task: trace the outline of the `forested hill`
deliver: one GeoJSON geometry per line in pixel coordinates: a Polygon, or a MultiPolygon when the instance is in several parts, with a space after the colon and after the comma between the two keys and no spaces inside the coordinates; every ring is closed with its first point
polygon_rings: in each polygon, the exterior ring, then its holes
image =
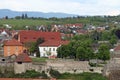
{"type": "Polygon", "coordinates": [[[8,18],[13,18],[17,16],[21,16],[23,14],[27,14],[29,18],[30,17],[41,17],[46,18],[55,17],[59,18],[70,17],[77,16],[73,14],[61,13],[56,13],[52,12],[48,13],[39,12],[27,11],[21,11],[23,12],[18,11],[14,11],[7,9],[0,9],[0,18],[2,18],[6,16],[10,17],[8,18]]]}

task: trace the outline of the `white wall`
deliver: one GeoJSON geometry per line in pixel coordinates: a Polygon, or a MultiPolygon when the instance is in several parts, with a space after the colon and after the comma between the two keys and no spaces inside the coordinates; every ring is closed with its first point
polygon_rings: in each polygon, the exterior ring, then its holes
{"type": "Polygon", "coordinates": [[[54,55],[57,56],[57,48],[59,47],[50,47],[52,46],[45,47],[41,47],[39,46],[40,57],[46,57],[54,55]],[[47,54],[52,53],[49,55],[47,54]]]}

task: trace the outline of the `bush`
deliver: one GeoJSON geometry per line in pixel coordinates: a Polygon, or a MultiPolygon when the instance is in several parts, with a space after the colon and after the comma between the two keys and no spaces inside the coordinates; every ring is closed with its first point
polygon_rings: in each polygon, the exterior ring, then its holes
{"type": "Polygon", "coordinates": [[[54,78],[58,78],[62,75],[57,71],[52,69],[50,71],[50,75],[54,78]]]}
{"type": "Polygon", "coordinates": [[[20,74],[16,74],[15,77],[18,78],[39,78],[40,77],[45,79],[48,78],[46,74],[45,73],[45,72],[40,73],[35,71],[36,70],[28,70],[24,73],[20,74]]]}
{"type": "Polygon", "coordinates": [[[43,79],[47,79],[48,77],[46,73],[45,75],[45,71],[42,71],[41,76],[43,79]]]}
{"type": "Polygon", "coordinates": [[[98,65],[95,63],[90,63],[88,64],[92,67],[96,67],[98,65]]]}

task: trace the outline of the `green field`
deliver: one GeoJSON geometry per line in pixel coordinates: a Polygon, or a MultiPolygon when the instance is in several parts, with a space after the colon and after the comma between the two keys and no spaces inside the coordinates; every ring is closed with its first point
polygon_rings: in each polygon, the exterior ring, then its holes
{"type": "Polygon", "coordinates": [[[52,24],[59,23],[59,22],[48,20],[42,20],[38,19],[40,20],[35,19],[37,20],[29,19],[12,19],[4,20],[6,19],[1,19],[0,22],[0,27],[4,27],[4,24],[8,24],[8,25],[12,26],[13,29],[25,29],[25,26],[29,26],[31,28],[38,26],[43,25],[47,26],[52,24]]]}
{"type": "Polygon", "coordinates": [[[54,24],[67,24],[82,23],[84,25],[90,24],[97,25],[103,25],[107,22],[105,20],[107,19],[100,17],[86,17],[88,18],[85,17],[83,18],[57,18],[43,19],[37,19],[39,18],[31,19],[32,18],[26,19],[0,19],[0,27],[5,27],[2,25],[7,24],[8,24],[12,26],[14,30],[15,29],[25,29],[25,26],[30,26],[28,27],[33,28],[37,26],[44,25],[46,26],[54,24]]]}

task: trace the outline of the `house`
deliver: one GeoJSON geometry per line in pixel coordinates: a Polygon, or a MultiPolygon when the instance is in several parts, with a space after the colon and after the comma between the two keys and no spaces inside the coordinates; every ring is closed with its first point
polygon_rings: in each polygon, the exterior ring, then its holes
{"type": "Polygon", "coordinates": [[[57,48],[61,46],[61,45],[65,45],[69,43],[69,41],[49,41],[51,40],[47,41],[39,45],[40,57],[46,57],[53,58],[57,57],[57,48]]]}
{"type": "Polygon", "coordinates": [[[23,31],[19,31],[18,36],[18,40],[13,39],[11,40],[6,40],[4,43],[4,56],[9,56],[14,54],[17,55],[24,51],[26,49],[24,45],[25,43],[30,42],[36,42],[39,37],[40,39],[40,37],[44,39],[45,42],[49,40],[54,41],[61,41],[61,36],[59,32],[45,32],[30,30],[21,30],[23,31]]]}
{"type": "Polygon", "coordinates": [[[5,41],[4,46],[4,56],[8,56],[13,55],[13,54],[18,55],[24,51],[26,49],[24,44],[26,44],[28,42],[36,42],[38,38],[42,38],[44,39],[44,43],[40,44],[40,49],[41,57],[47,57],[49,52],[50,52],[51,56],[53,55],[57,56],[57,52],[56,51],[58,47],[65,43],[66,45],[66,41],[62,41],[61,38],[61,34],[58,32],[43,32],[31,30],[23,30],[19,32],[18,35],[18,40],[13,39],[11,40],[5,41]],[[44,47],[47,48],[43,51],[42,51],[44,47]],[[47,49],[48,47],[49,49],[49,50],[47,49]]]}
{"type": "Polygon", "coordinates": [[[18,55],[22,52],[23,52],[24,49],[23,44],[22,44],[18,41],[14,39],[10,40],[8,40],[4,42],[4,56],[9,56],[14,55],[12,54],[18,55]]]}

